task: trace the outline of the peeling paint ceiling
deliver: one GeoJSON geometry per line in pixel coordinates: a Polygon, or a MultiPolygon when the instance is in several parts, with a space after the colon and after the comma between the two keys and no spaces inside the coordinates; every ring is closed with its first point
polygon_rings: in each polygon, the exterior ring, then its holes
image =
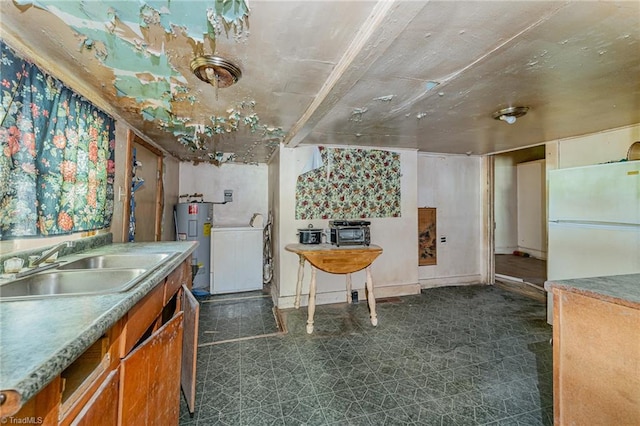
{"type": "Polygon", "coordinates": [[[301,144],[337,144],[416,149],[427,152],[487,154],[640,122],[640,2],[438,1],[315,1],[171,0],[107,1],[14,0],[0,2],[0,36],[12,47],[117,118],[127,122],[138,134],[181,160],[217,162],[222,158],[245,163],[265,162],[281,142],[292,147],[301,144]],[[194,76],[188,64],[199,54],[219,55],[241,67],[243,77],[232,87],[217,89],[194,76]],[[490,117],[497,109],[521,105],[531,109],[512,126],[490,117]]]}

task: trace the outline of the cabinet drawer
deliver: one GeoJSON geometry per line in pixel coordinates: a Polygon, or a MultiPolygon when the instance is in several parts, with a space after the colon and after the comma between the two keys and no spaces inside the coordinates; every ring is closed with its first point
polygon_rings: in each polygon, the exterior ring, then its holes
{"type": "Polygon", "coordinates": [[[181,287],[183,283],[184,263],[177,268],[167,277],[165,286],[164,299],[164,304],[165,306],[168,302],[176,293],[181,287]]]}
{"type": "Polygon", "coordinates": [[[129,311],[125,329],[125,335],[123,347],[120,353],[121,358],[131,351],[131,350],[140,339],[146,331],[161,313],[163,306],[164,289],[165,287],[163,283],[160,283],[129,311]]]}

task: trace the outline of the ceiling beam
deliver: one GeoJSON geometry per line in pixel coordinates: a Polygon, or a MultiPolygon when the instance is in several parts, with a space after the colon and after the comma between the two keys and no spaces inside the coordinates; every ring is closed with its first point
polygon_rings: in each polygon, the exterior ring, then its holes
{"type": "Polygon", "coordinates": [[[428,2],[407,2],[395,0],[379,0],[347,49],[336,65],[318,93],[305,112],[292,127],[284,140],[284,144],[288,147],[295,147],[301,143],[321,120],[330,110],[366,72],[369,68],[402,32],[411,21],[428,2]]]}

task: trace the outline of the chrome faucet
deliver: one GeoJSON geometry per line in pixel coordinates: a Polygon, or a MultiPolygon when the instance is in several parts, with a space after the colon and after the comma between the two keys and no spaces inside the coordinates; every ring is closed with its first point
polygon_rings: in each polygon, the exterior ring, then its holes
{"type": "Polygon", "coordinates": [[[75,241],[65,241],[60,243],[49,250],[45,252],[38,258],[29,265],[36,268],[42,263],[61,250],[66,247],[75,247],[75,241]]]}
{"type": "Polygon", "coordinates": [[[34,261],[30,262],[31,269],[25,271],[19,272],[15,275],[16,278],[20,278],[35,274],[59,266],[59,263],[52,263],[48,265],[40,266],[42,263],[61,250],[66,247],[75,247],[75,241],[66,241],[61,243],[60,243],[55,246],[42,254],[41,256],[34,261]]]}

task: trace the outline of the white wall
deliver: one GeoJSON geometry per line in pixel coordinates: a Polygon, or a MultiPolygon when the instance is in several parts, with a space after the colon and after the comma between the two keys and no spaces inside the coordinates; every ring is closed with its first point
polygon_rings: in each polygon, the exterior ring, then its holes
{"type": "Polygon", "coordinates": [[[204,201],[211,202],[224,202],[224,190],[229,189],[233,191],[233,202],[214,205],[213,214],[213,225],[248,225],[254,213],[261,213],[266,221],[268,209],[268,168],[266,164],[254,165],[232,164],[224,164],[219,167],[209,164],[194,165],[184,162],[180,164],[179,175],[179,195],[199,193],[204,194],[204,201]]]}
{"type": "MultiPolygon", "coordinates": [[[[371,242],[382,247],[384,252],[373,262],[372,272],[376,297],[386,297],[396,295],[415,294],[419,292],[417,261],[418,257],[417,242],[417,151],[399,150],[401,165],[401,218],[378,218],[366,219],[371,221],[371,242]]],[[[280,154],[280,210],[277,218],[278,226],[278,233],[276,250],[279,254],[279,291],[277,303],[280,308],[292,307],[294,302],[298,265],[298,256],[283,249],[288,244],[298,242],[296,233],[298,228],[305,228],[311,223],[317,228],[328,228],[328,220],[295,220],[295,192],[297,176],[307,161],[311,151],[311,147],[302,146],[297,148],[282,148],[280,154]]],[[[346,301],[345,276],[318,272],[317,281],[318,287],[316,300],[318,304],[342,302],[346,301]]],[[[365,272],[362,271],[352,274],[353,289],[361,291],[360,298],[364,297],[365,272]]],[[[306,305],[310,274],[310,268],[307,263],[303,285],[301,305],[306,305]]]]}
{"type": "Polygon", "coordinates": [[[418,154],[418,207],[436,207],[437,265],[419,267],[419,279],[422,287],[479,283],[483,281],[483,213],[482,196],[486,179],[483,175],[482,158],[475,156],[443,155],[439,154],[418,154]],[[446,243],[440,243],[442,237],[446,237],[446,243]]]}
{"type": "Polygon", "coordinates": [[[279,293],[280,283],[280,266],[281,252],[278,248],[280,247],[279,228],[280,230],[279,218],[281,213],[280,204],[280,155],[281,149],[278,149],[269,160],[268,167],[268,208],[272,215],[271,245],[272,249],[272,278],[270,283],[271,289],[271,295],[276,305],[279,293]]]}
{"type": "Polygon", "coordinates": [[[640,141],[640,123],[634,125],[571,138],[562,139],[548,142],[558,144],[558,157],[557,168],[575,167],[617,161],[626,158],[628,150],[631,145],[634,141],[640,141]]]}

